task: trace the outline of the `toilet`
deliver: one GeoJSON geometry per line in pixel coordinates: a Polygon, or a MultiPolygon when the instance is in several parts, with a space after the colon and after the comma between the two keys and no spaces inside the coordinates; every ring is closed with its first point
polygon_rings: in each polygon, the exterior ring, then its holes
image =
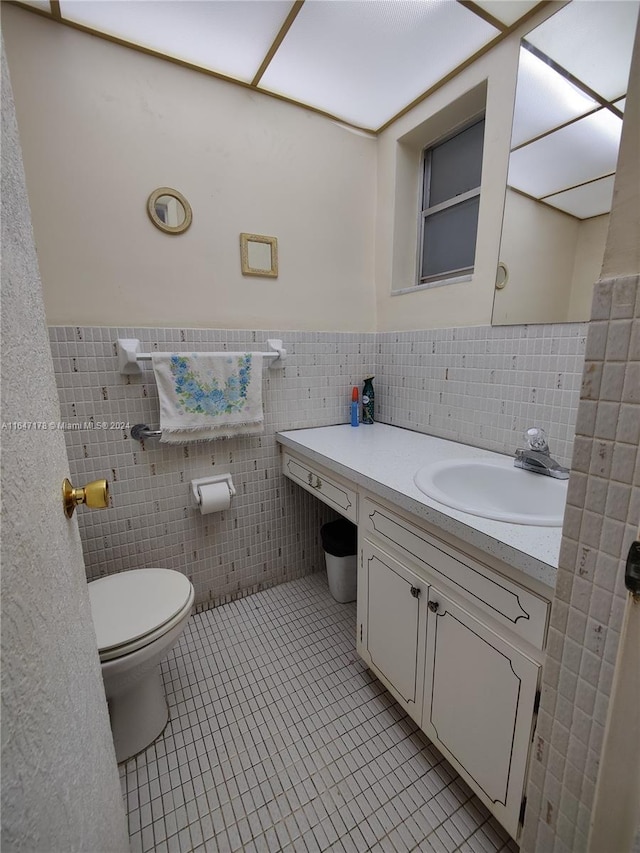
{"type": "Polygon", "coordinates": [[[169,715],[159,664],[179,639],[187,624],[194,598],[194,589],[188,578],[179,572],[160,568],[149,568],[122,572],[95,580],[88,584],[89,594],[117,761],[125,761],[148,747],[161,733],[167,724],[169,715]]]}

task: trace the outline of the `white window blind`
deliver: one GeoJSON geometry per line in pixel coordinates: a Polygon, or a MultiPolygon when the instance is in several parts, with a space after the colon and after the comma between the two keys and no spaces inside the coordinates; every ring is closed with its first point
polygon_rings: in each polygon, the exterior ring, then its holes
{"type": "Polygon", "coordinates": [[[472,272],[474,267],[481,179],[484,127],[484,118],[424,150],[422,203],[421,207],[418,270],[418,284],[440,283],[472,272]]]}

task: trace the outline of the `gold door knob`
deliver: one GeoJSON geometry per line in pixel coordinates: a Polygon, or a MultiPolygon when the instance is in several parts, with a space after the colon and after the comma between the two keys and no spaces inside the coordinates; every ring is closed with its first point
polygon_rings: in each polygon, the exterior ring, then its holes
{"type": "Polygon", "coordinates": [[[95,509],[108,507],[109,503],[109,489],[107,479],[99,479],[91,482],[83,488],[74,488],[69,480],[66,477],[63,482],[62,490],[64,511],[67,517],[72,518],[76,505],[85,504],[90,508],[95,509]]]}

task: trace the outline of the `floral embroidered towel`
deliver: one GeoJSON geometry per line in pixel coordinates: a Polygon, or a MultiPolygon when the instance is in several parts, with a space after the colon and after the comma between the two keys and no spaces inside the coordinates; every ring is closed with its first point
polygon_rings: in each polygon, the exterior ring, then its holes
{"type": "Polygon", "coordinates": [[[262,353],[193,353],[188,355],[172,353],[152,353],[152,363],[159,392],[161,441],[169,443],[182,443],[261,433],[264,429],[262,398],[262,353]]]}

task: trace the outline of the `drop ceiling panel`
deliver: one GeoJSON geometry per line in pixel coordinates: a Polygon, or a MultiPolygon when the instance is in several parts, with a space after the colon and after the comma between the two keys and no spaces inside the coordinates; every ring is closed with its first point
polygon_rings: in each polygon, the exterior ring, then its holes
{"type": "Polygon", "coordinates": [[[638,0],[608,0],[604,2],[588,2],[584,0],[574,0],[526,36],[527,40],[600,95],[609,100],[626,94],[639,5],[638,0]],[[599,62],[593,61],[595,55],[599,62]]]}
{"type": "Polygon", "coordinates": [[[33,7],[48,13],[52,12],[51,11],[51,5],[49,0],[21,0],[25,5],[33,7]]]}
{"type": "Polygon", "coordinates": [[[512,148],[532,139],[541,134],[597,108],[598,103],[576,87],[547,64],[526,49],[521,48],[519,61],[512,138],[512,148]]]}
{"type": "Polygon", "coordinates": [[[553,196],[545,198],[545,202],[580,219],[585,219],[601,215],[610,212],[612,200],[615,176],[610,176],[553,196]]]}
{"type": "Polygon", "coordinates": [[[324,110],[360,126],[377,128],[498,34],[497,30],[458,3],[436,0],[343,0],[339,2],[306,1],[261,81],[260,87],[324,110]]]}
{"type": "Polygon", "coordinates": [[[128,0],[124,3],[106,0],[61,0],[61,10],[63,17],[120,38],[246,82],[253,79],[292,6],[291,0],[218,0],[214,2],[200,2],[196,0],[128,0]]]}
{"type": "Polygon", "coordinates": [[[510,25],[514,23],[538,4],[538,0],[475,0],[475,4],[506,25],[510,25]]]}
{"type": "Polygon", "coordinates": [[[615,171],[621,131],[622,121],[605,108],[510,154],[508,185],[538,198],[561,191],[593,179],[602,177],[615,171]]]}

